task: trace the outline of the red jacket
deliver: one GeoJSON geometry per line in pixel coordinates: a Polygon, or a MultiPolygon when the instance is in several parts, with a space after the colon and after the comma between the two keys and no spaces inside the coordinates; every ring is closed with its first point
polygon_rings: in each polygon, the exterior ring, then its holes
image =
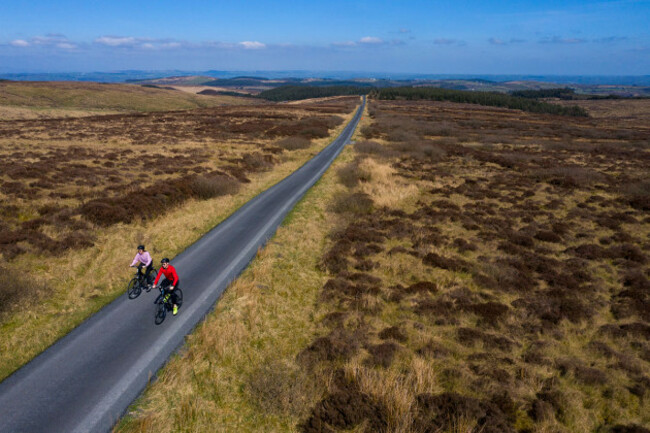
{"type": "Polygon", "coordinates": [[[167,280],[170,280],[173,286],[176,286],[179,280],[178,274],[175,269],[172,265],[168,265],[167,269],[161,267],[155,280],[153,285],[157,285],[161,275],[164,275],[167,280]]]}

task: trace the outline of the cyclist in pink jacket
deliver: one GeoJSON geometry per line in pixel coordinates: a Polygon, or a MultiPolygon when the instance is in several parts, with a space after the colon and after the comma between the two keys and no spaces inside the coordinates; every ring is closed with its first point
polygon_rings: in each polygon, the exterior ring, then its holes
{"type": "Polygon", "coordinates": [[[149,252],[145,251],[144,245],[139,245],[137,248],[137,252],[130,266],[132,267],[136,267],[136,265],[141,272],[142,266],[147,267],[144,273],[147,283],[151,284],[150,278],[149,274],[151,273],[153,260],[149,252]]]}

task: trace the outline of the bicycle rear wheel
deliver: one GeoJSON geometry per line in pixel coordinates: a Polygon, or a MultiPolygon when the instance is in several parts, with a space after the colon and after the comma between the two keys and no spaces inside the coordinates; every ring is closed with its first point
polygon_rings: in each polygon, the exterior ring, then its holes
{"type": "Polygon", "coordinates": [[[134,299],[138,297],[141,293],[142,289],[138,278],[134,277],[130,281],[127,287],[127,292],[129,299],[134,299]]]}
{"type": "Polygon", "coordinates": [[[165,319],[166,315],[166,310],[167,310],[166,306],[164,302],[160,302],[156,307],[155,322],[156,325],[160,325],[165,319]]]}

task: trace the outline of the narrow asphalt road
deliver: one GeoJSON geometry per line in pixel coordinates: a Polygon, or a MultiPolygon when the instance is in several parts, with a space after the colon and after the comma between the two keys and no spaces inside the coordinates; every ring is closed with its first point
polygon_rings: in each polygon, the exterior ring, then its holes
{"type": "Polygon", "coordinates": [[[172,261],[179,274],[184,295],[184,303],[177,317],[169,316],[160,326],[154,325],[154,292],[144,293],[133,301],[123,295],[93,316],[0,384],[0,432],[108,432],[133,400],[142,392],[149,380],[183,342],[184,338],[213,307],[229,283],[239,275],[254,257],[258,249],[272,236],[287,214],[326,170],[352,136],[363,110],[365,99],[354,118],[335,141],[286,179],[257,196],[187,249],[172,261]]]}

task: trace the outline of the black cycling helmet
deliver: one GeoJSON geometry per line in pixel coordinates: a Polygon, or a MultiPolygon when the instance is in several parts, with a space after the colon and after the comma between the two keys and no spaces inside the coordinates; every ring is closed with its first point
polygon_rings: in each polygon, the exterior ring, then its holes
{"type": "Polygon", "coordinates": [[[163,263],[168,263],[171,261],[167,258],[163,258],[161,261],[161,265],[163,263]]]}
{"type": "Polygon", "coordinates": [[[145,250],[145,246],[143,245],[138,245],[137,249],[140,250],[145,250]]]}

